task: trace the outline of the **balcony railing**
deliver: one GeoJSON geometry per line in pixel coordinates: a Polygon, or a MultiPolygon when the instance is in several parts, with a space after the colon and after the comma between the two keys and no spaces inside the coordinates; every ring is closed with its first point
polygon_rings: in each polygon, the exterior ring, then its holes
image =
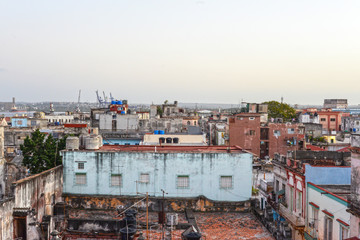
{"type": "Polygon", "coordinates": [[[282,216],[290,222],[293,226],[300,227],[304,227],[305,225],[304,217],[303,219],[301,216],[297,216],[287,208],[284,205],[280,204],[279,205],[279,211],[282,216]]]}

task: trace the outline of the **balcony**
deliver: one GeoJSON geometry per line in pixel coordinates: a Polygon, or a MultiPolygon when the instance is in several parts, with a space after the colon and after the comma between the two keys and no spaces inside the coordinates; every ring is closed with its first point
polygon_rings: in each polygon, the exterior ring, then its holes
{"type": "Polygon", "coordinates": [[[279,211],[280,215],[284,217],[284,218],[296,228],[296,227],[300,228],[304,228],[305,227],[305,223],[304,218],[303,218],[300,216],[298,216],[292,212],[290,212],[290,210],[283,205],[281,204],[279,204],[279,211]]]}

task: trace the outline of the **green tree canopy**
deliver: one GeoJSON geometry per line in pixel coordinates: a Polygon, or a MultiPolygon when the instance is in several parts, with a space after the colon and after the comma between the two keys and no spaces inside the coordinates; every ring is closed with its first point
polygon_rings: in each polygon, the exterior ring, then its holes
{"type": "Polygon", "coordinates": [[[263,103],[268,105],[268,114],[270,118],[283,118],[284,121],[290,121],[294,118],[296,117],[296,110],[289,105],[285,103],[281,103],[276,101],[269,101],[263,103]]]}
{"type": "Polygon", "coordinates": [[[32,174],[36,174],[54,167],[58,165],[62,164],[62,159],[60,155],[59,151],[65,149],[66,143],[66,136],[60,139],[56,139],[51,135],[46,136],[43,132],[42,134],[38,129],[30,135],[32,137],[26,137],[23,144],[20,147],[24,157],[23,164],[29,169],[32,174]]]}

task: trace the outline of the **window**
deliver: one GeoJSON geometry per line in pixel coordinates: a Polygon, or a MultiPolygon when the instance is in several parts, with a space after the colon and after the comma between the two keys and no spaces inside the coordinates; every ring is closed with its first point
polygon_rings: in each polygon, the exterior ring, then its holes
{"type": "Polygon", "coordinates": [[[318,221],[319,210],[313,206],[312,205],[311,212],[311,217],[309,222],[309,226],[310,228],[311,234],[313,237],[317,237],[318,228],[318,224],[319,220],[318,221]]]}
{"type": "Polygon", "coordinates": [[[343,240],[348,238],[349,228],[340,224],[340,240],[343,240]]]}
{"type": "Polygon", "coordinates": [[[333,222],[332,218],[331,218],[327,216],[325,216],[324,233],[324,240],[332,240],[332,235],[333,229],[332,231],[333,226],[333,222]]]}
{"type": "Polygon", "coordinates": [[[290,187],[290,195],[289,202],[290,210],[292,213],[293,209],[293,189],[294,188],[290,187]]]}
{"type": "Polygon", "coordinates": [[[255,120],[255,117],[249,117],[249,120],[255,120]]]}
{"type": "Polygon", "coordinates": [[[122,184],[122,175],[120,174],[112,174],[111,177],[111,186],[121,186],[122,184]]]}
{"type": "Polygon", "coordinates": [[[191,124],[190,121],[187,121],[187,125],[190,125],[191,124]]]}
{"type": "Polygon", "coordinates": [[[276,137],[281,136],[280,130],[274,130],[274,136],[276,137]]]}
{"type": "Polygon", "coordinates": [[[76,173],[75,176],[75,184],[78,185],[86,185],[87,181],[86,173],[76,173]]]}
{"type": "Polygon", "coordinates": [[[83,162],[79,162],[78,165],[78,169],[84,169],[84,163],[83,162]]]}
{"type": "Polygon", "coordinates": [[[189,188],[189,176],[178,176],[177,179],[177,188],[189,188]]]}
{"type": "Polygon", "coordinates": [[[224,188],[227,189],[232,188],[232,176],[221,176],[220,181],[220,188],[224,188]]]}
{"type": "Polygon", "coordinates": [[[326,118],[321,118],[320,120],[321,122],[325,122],[326,120],[326,118]]]}
{"type": "Polygon", "coordinates": [[[293,128],[288,128],[288,134],[294,134],[295,133],[295,129],[293,128]]]}
{"type": "Polygon", "coordinates": [[[331,118],[330,121],[335,122],[337,120],[335,118],[331,118]]]}
{"type": "Polygon", "coordinates": [[[297,200],[296,211],[300,213],[302,212],[302,192],[298,191],[297,192],[297,200]]]}
{"type": "Polygon", "coordinates": [[[255,133],[256,135],[255,130],[250,130],[249,133],[249,135],[255,135],[255,133]]]}
{"type": "Polygon", "coordinates": [[[150,177],[148,173],[143,173],[141,174],[140,175],[140,181],[138,182],[143,183],[149,183],[150,181],[150,177]]]}
{"type": "Polygon", "coordinates": [[[275,191],[276,194],[279,190],[279,182],[280,181],[276,180],[275,191]]]}

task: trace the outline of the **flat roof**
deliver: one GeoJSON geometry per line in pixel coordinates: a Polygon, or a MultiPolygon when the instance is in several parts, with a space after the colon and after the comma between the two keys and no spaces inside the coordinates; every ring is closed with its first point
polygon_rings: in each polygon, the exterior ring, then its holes
{"type": "MultiPolygon", "coordinates": [[[[166,145],[168,146],[140,145],[105,145],[97,150],[74,150],[77,151],[84,151],[109,152],[146,152],[169,153],[177,153],[175,152],[182,153],[238,153],[251,153],[245,150],[238,146],[229,146],[231,147],[225,146],[172,146],[166,145]]],[[[69,151],[68,149],[64,151],[69,151]]]]}

